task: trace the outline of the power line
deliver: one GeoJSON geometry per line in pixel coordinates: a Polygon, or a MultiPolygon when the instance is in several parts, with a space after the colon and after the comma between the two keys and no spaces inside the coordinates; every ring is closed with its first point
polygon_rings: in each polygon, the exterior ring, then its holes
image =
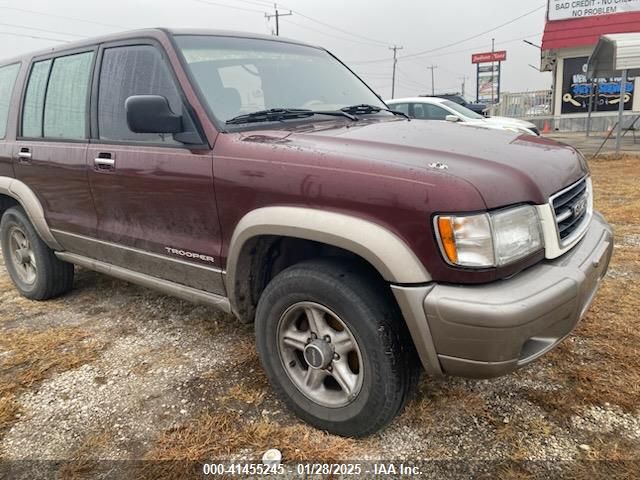
{"type": "Polygon", "coordinates": [[[67,43],[71,41],[67,40],[66,40],[48,37],[40,36],[10,32],[0,32],[0,35],[18,36],[19,37],[37,39],[52,41],[67,43]]]}
{"type": "Polygon", "coordinates": [[[404,56],[399,58],[408,58],[420,56],[437,51],[452,47],[466,42],[477,38],[492,32],[517,21],[528,16],[533,14],[546,7],[546,5],[542,5],[528,12],[506,22],[486,31],[480,33],[456,42],[447,45],[424,51],[404,56]]]}
{"type": "Polygon", "coordinates": [[[251,0],[234,0],[244,3],[258,6],[271,8],[272,4],[271,3],[267,1],[251,0]]]}
{"type": "MultiPolygon", "coordinates": [[[[448,52],[440,53],[436,55],[432,55],[428,57],[429,59],[461,53],[471,52],[483,47],[477,46],[464,49],[448,52]]],[[[539,33],[535,34],[532,34],[514,39],[499,42],[499,45],[504,45],[516,42],[520,42],[524,39],[536,37],[541,35],[543,33],[539,33]]],[[[344,62],[353,65],[363,65],[386,62],[389,59],[382,59],[378,60],[358,61],[352,61],[344,62]]],[[[407,61],[414,61],[417,63],[420,61],[414,58],[408,58],[407,61]]]]}
{"type": "Polygon", "coordinates": [[[265,10],[257,10],[259,9],[241,7],[218,3],[206,0],[192,0],[192,1],[203,4],[225,8],[233,9],[243,11],[253,12],[263,14],[265,10]]]}
{"type": "Polygon", "coordinates": [[[309,16],[303,14],[296,10],[292,10],[292,12],[301,17],[324,26],[324,27],[333,29],[347,35],[355,37],[372,43],[378,46],[382,46],[386,47],[390,44],[385,43],[373,38],[367,37],[339,28],[327,23],[309,16]]]}
{"type": "Polygon", "coordinates": [[[65,33],[52,30],[45,29],[27,26],[23,25],[4,23],[0,23],[0,26],[20,28],[48,33],[71,36],[76,37],[83,38],[87,38],[86,36],[70,33],[65,32],[65,33]]]}
{"type": "MultiPolygon", "coordinates": [[[[544,5],[506,22],[491,29],[456,42],[436,48],[398,57],[398,59],[408,59],[424,55],[452,47],[482,36],[492,32],[505,26],[513,23],[546,7],[544,5]]],[[[379,63],[387,61],[387,59],[378,59],[376,60],[369,60],[358,62],[350,62],[356,64],[362,64],[379,63]]]]}
{"type": "Polygon", "coordinates": [[[114,28],[125,29],[130,28],[124,26],[106,23],[72,17],[37,11],[14,7],[8,7],[0,4],[0,8],[7,10],[17,11],[27,13],[50,17],[76,21],[114,28]]]}
{"type": "MultiPolygon", "coordinates": [[[[304,25],[302,25],[292,20],[288,20],[286,25],[293,25],[299,28],[311,31],[333,38],[343,41],[350,42],[361,45],[372,45],[371,43],[355,39],[339,36],[332,33],[304,25]]],[[[379,45],[374,45],[377,47],[379,45]]]]}

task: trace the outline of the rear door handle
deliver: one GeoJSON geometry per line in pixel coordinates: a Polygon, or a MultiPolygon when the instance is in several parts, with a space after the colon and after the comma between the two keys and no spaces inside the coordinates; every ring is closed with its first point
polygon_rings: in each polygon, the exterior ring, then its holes
{"type": "Polygon", "coordinates": [[[31,160],[32,156],[31,152],[30,152],[29,148],[25,147],[21,147],[17,155],[19,161],[23,163],[27,163],[31,160]]]}
{"type": "Polygon", "coordinates": [[[94,160],[94,164],[97,170],[115,170],[115,160],[110,152],[103,152],[98,154],[98,156],[94,160]]]}

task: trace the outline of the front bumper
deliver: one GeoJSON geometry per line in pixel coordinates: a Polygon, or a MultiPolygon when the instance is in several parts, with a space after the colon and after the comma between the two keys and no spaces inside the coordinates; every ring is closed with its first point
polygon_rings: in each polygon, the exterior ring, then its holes
{"type": "Polygon", "coordinates": [[[613,249],[612,230],[600,214],[595,213],[589,229],[582,240],[570,251],[557,259],[542,262],[511,278],[484,285],[466,286],[435,284],[416,288],[392,286],[425,369],[432,374],[442,374],[475,378],[489,378],[506,374],[535,360],[553,348],[569,335],[588,309],[607,270],[613,249]]]}

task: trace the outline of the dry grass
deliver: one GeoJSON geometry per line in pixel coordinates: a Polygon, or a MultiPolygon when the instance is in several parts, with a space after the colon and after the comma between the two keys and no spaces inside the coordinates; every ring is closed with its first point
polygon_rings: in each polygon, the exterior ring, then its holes
{"type": "Polygon", "coordinates": [[[71,453],[71,454],[60,467],[57,473],[58,478],[68,480],[75,480],[95,478],[94,472],[100,464],[100,454],[108,447],[112,444],[113,436],[108,432],[103,432],[97,433],[93,433],[84,438],[80,447],[71,453]]]}
{"type": "Polygon", "coordinates": [[[0,350],[4,353],[0,360],[0,429],[5,428],[14,421],[19,410],[15,397],[18,393],[55,374],[72,369],[94,360],[104,346],[91,338],[89,333],[79,328],[61,327],[38,331],[23,329],[4,330],[0,336],[0,350]]]}
{"type": "Polygon", "coordinates": [[[434,383],[433,379],[425,379],[421,384],[413,399],[408,405],[399,421],[421,428],[431,425],[438,420],[443,411],[457,411],[456,415],[472,416],[479,419],[483,419],[490,423],[497,422],[497,418],[492,413],[486,401],[479,393],[470,391],[462,387],[449,385],[446,380],[442,382],[434,383]]]}
{"type": "Polygon", "coordinates": [[[161,435],[154,449],[147,454],[146,458],[153,460],[180,460],[227,459],[242,452],[246,453],[252,460],[259,460],[263,452],[276,446],[281,450],[285,461],[308,461],[331,462],[350,458],[359,451],[356,440],[341,438],[324,433],[302,424],[284,426],[265,418],[255,421],[247,421],[239,413],[225,410],[210,414],[206,414],[184,426],[167,431],[161,435]]]}
{"type": "Polygon", "coordinates": [[[260,462],[261,456],[266,450],[276,447],[281,450],[285,462],[316,462],[332,463],[362,456],[365,443],[330,435],[301,424],[283,425],[265,418],[257,420],[247,420],[237,412],[221,410],[214,413],[206,414],[184,426],[166,431],[160,436],[153,449],[144,458],[154,462],[147,465],[141,478],[187,478],[188,475],[197,473],[198,465],[188,462],[209,461],[228,461],[241,455],[242,461],[260,462]]]}

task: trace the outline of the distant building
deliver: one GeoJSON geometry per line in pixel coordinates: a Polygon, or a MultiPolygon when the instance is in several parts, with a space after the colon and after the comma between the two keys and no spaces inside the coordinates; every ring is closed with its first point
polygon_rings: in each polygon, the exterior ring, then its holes
{"type": "MultiPolygon", "coordinates": [[[[564,130],[584,130],[590,101],[593,93],[593,126],[595,130],[604,130],[615,124],[620,98],[620,79],[608,78],[588,79],[586,75],[586,65],[600,37],[605,34],[640,32],[640,0],[626,0],[622,2],[549,0],[547,19],[542,44],[541,70],[553,72],[553,98],[551,108],[555,121],[555,127],[564,130]]],[[[630,116],[632,111],[640,112],[640,78],[628,80],[624,97],[626,111],[630,116]]]]}

